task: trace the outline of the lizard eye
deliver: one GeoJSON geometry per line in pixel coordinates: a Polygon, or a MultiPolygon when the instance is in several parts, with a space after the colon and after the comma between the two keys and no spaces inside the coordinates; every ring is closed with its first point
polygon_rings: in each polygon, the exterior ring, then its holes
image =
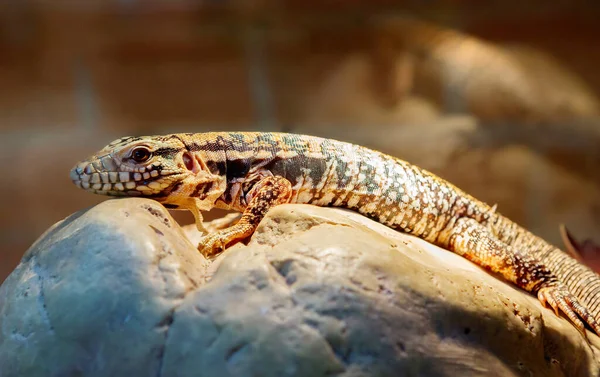
{"type": "Polygon", "coordinates": [[[135,161],[139,163],[145,162],[146,161],[151,157],[151,153],[147,148],[143,147],[138,147],[134,149],[133,150],[131,154],[131,158],[135,161]]]}

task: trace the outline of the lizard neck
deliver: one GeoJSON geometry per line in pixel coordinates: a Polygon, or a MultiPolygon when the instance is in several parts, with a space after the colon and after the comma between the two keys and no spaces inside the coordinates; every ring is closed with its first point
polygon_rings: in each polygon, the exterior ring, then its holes
{"type": "Polygon", "coordinates": [[[225,174],[225,168],[226,158],[224,150],[212,150],[205,140],[199,140],[191,135],[181,134],[176,136],[186,145],[182,157],[182,163],[188,172],[178,182],[174,184],[168,196],[165,197],[163,202],[173,208],[207,211],[215,207],[217,201],[227,189],[227,178],[225,174]]]}

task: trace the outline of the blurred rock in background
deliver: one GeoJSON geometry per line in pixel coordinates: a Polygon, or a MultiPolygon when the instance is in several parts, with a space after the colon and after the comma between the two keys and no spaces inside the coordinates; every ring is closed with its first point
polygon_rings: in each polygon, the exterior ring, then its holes
{"type": "MultiPolygon", "coordinates": [[[[312,1],[232,1],[216,2],[120,1],[54,2],[14,0],[0,4],[0,208],[0,282],[12,270],[26,249],[50,225],[77,210],[106,199],[77,190],[67,178],[71,165],[123,135],[218,130],[256,130],[301,132],[351,141],[387,152],[431,170],[488,203],[498,203],[498,210],[556,244],[560,244],[559,223],[566,223],[575,237],[600,241],[600,70],[600,51],[595,47],[600,30],[600,5],[582,1],[527,2],[515,7],[507,2],[444,1],[412,2],[363,1],[327,3],[312,1]]],[[[182,222],[192,221],[188,215],[179,216],[182,222]]]]}

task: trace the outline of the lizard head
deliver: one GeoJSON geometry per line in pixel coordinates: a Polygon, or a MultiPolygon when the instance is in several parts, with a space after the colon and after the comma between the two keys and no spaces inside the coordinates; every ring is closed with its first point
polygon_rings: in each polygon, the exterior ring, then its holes
{"type": "Polygon", "coordinates": [[[71,170],[70,177],[75,185],[93,193],[114,196],[145,196],[166,204],[170,208],[209,210],[217,198],[225,191],[226,185],[225,178],[209,170],[199,152],[190,152],[182,138],[176,135],[150,137],[125,137],[114,141],[94,155],[78,164],[71,170]]]}

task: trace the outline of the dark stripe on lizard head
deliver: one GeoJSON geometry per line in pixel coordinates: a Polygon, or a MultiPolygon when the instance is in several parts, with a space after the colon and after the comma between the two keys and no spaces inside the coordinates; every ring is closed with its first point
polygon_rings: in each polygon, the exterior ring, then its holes
{"type": "Polygon", "coordinates": [[[157,148],[154,152],[151,153],[156,156],[167,157],[176,155],[181,152],[180,148],[167,147],[157,148]]]}
{"type": "Polygon", "coordinates": [[[100,153],[105,152],[111,152],[116,148],[118,148],[137,141],[142,140],[142,138],[140,137],[127,136],[119,139],[115,140],[102,149],[100,153]]]}

